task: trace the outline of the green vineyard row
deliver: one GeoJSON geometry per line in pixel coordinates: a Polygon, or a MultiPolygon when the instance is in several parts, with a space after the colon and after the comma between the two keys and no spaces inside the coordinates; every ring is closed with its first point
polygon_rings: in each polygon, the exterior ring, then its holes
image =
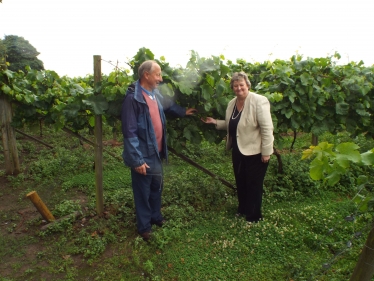
{"type": "MultiPolygon", "coordinates": [[[[172,67],[162,58],[158,61],[162,69],[163,84],[158,87],[164,95],[169,95],[182,106],[198,108],[198,115],[187,118],[168,120],[169,145],[178,150],[188,141],[197,145],[204,139],[213,142],[222,141],[223,132],[216,131],[213,127],[200,122],[200,117],[211,116],[223,119],[227,103],[234,95],[230,87],[230,78],[233,72],[242,71],[247,73],[252,84],[252,90],[267,97],[271,102],[276,137],[288,131],[310,132],[318,136],[325,132],[335,133],[341,131],[347,131],[353,136],[364,133],[368,137],[372,138],[374,134],[373,110],[374,106],[374,67],[365,67],[363,62],[338,65],[339,54],[324,58],[305,58],[297,54],[288,60],[267,61],[263,63],[249,63],[240,59],[235,62],[225,60],[223,56],[218,57],[202,58],[192,50],[190,59],[185,68],[179,67],[172,67]]],[[[104,75],[101,82],[94,85],[94,80],[92,76],[74,78],[60,77],[53,71],[36,71],[28,68],[25,72],[0,71],[0,93],[7,95],[14,105],[14,113],[13,126],[19,127],[41,121],[47,124],[53,124],[57,130],[67,126],[77,131],[94,126],[94,114],[102,115],[105,122],[115,130],[119,130],[119,115],[123,97],[129,85],[137,79],[137,69],[142,62],[148,59],[155,59],[153,54],[149,49],[143,48],[128,62],[132,70],[115,69],[108,75],[104,75]]]]}

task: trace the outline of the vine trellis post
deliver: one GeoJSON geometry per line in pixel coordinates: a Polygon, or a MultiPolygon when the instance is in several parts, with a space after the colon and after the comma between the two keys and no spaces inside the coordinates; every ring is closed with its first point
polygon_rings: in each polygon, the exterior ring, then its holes
{"type": "MultiPolygon", "coordinates": [[[[96,208],[98,215],[102,215],[104,210],[103,187],[103,154],[102,131],[102,115],[95,115],[95,127],[94,131],[95,137],[95,175],[96,197],[96,208]]],[[[94,61],[94,81],[95,89],[99,89],[98,84],[100,84],[102,78],[101,75],[101,55],[94,55],[93,59],[94,61]]],[[[96,92],[94,93],[97,95],[100,93],[96,92]]]]}
{"type": "Polygon", "coordinates": [[[318,144],[318,136],[314,134],[312,134],[312,138],[311,142],[313,146],[317,146],[318,144]]]}
{"type": "Polygon", "coordinates": [[[12,118],[12,107],[10,102],[5,95],[0,93],[0,121],[2,140],[4,153],[5,163],[5,171],[7,175],[18,175],[20,172],[20,164],[19,160],[15,134],[14,128],[11,126],[12,118]]]}

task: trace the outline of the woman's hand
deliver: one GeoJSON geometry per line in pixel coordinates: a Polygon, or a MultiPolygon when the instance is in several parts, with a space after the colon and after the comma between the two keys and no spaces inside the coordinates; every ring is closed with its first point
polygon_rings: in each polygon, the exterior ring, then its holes
{"type": "Polygon", "coordinates": [[[265,163],[269,162],[270,158],[270,155],[266,156],[263,155],[261,160],[262,160],[263,163],[265,163]]]}
{"type": "Polygon", "coordinates": [[[204,118],[201,118],[201,121],[207,124],[215,124],[215,125],[217,124],[217,120],[213,119],[215,118],[210,117],[206,117],[204,121],[204,118]]]}

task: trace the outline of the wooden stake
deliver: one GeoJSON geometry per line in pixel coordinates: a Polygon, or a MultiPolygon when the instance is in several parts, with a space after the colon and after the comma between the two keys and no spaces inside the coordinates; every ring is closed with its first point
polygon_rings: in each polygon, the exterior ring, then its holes
{"type": "Polygon", "coordinates": [[[12,118],[12,111],[11,104],[8,100],[4,94],[0,94],[0,123],[4,152],[6,175],[18,175],[20,172],[20,165],[16,143],[15,133],[13,127],[11,126],[12,118]]]}
{"type": "Polygon", "coordinates": [[[368,236],[365,244],[361,252],[359,259],[357,263],[350,279],[350,281],[370,281],[374,275],[374,224],[368,236]]]}
{"type": "MultiPolygon", "coordinates": [[[[95,172],[96,194],[96,207],[98,215],[102,214],[104,210],[103,187],[103,156],[102,133],[102,115],[95,115],[95,172]]],[[[94,59],[94,82],[95,86],[101,82],[101,56],[95,54],[94,59]]],[[[94,94],[99,94],[98,92],[94,94]]]]}
{"type": "Polygon", "coordinates": [[[313,134],[312,133],[312,138],[311,142],[313,146],[317,146],[318,144],[318,136],[317,136],[313,134]]]}
{"type": "Polygon", "coordinates": [[[50,222],[55,220],[54,216],[53,215],[46,206],[43,202],[39,196],[36,191],[33,191],[29,193],[28,192],[27,196],[31,201],[42,216],[44,219],[50,222]]]}

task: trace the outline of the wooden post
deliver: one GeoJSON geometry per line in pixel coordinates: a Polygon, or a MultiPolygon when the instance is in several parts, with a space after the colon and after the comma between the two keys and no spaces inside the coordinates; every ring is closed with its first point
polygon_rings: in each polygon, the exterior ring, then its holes
{"type": "MultiPolygon", "coordinates": [[[[95,115],[95,172],[96,194],[96,207],[98,215],[102,215],[104,210],[103,187],[103,155],[102,132],[102,115],[95,115]]],[[[94,86],[101,82],[101,56],[95,54],[94,58],[94,86]]],[[[94,94],[99,94],[98,92],[94,94]]]]}
{"type": "Polygon", "coordinates": [[[360,256],[353,273],[350,279],[350,281],[370,281],[374,275],[374,226],[369,233],[365,244],[360,255],[360,256]]]}
{"type": "Polygon", "coordinates": [[[9,175],[18,175],[20,172],[20,166],[17,147],[16,145],[16,141],[14,129],[11,125],[12,119],[12,109],[11,104],[5,95],[0,93],[0,124],[1,128],[2,140],[4,151],[5,164],[6,174],[9,175]]]}
{"type": "Polygon", "coordinates": [[[317,146],[318,144],[318,136],[317,136],[313,134],[312,133],[312,138],[311,142],[313,146],[317,146]]]}
{"type": "Polygon", "coordinates": [[[32,202],[43,218],[49,222],[54,221],[55,219],[53,215],[46,206],[43,202],[39,196],[36,191],[33,191],[29,193],[28,192],[27,196],[32,202]]]}

